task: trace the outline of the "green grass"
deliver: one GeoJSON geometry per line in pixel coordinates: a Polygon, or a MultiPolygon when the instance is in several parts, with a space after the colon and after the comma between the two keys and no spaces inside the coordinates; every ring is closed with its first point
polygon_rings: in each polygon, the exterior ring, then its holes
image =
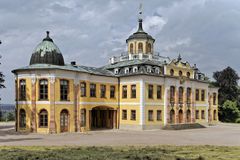
{"type": "Polygon", "coordinates": [[[231,147],[205,146],[154,146],[136,147],[132,146],[120,147],[36,147],[14,147],[4,146],[0,148],[0,160],[37,160],[35,159],[43,160],[104,160],[160,160],[229,160],[240,160],[240,147],[231,147]]]}

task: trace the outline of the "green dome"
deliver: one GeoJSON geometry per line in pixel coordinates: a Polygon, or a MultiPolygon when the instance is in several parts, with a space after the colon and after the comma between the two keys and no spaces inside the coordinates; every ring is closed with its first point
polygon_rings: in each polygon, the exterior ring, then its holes
{"type": "Polygon", "coordinates": [[[32,56],[31,55],[30,65],[35,64],[45,64],[60,65],[64,65],[64,60],[62,55],[61,52],[57,46],[49,36],[49,32],[47,30],[47,37],[43,39],[43,41],[39,44],[37,46],[34,50],[32,56]]]}

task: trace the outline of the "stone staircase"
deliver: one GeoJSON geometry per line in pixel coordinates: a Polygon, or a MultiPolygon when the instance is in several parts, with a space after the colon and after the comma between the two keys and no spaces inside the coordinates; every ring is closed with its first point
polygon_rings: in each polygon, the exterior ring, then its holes
{"type": "Polygon", "coordinates": [[[170,130],[179,130],[190,129],[205,128],[206,128],[205,126],[198,123],[188,123],[184,124],[168,124],[161,129],[170,130]]]}

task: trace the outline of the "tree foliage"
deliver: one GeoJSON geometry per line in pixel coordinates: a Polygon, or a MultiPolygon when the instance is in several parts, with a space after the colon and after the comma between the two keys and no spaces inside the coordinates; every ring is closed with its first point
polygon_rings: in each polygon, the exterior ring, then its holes
{"type": "Polygon", "coordinates": [[[238,83],[239,77],[236,71],[230,67],[228,67],[220,71],[214,72],[213,77],[215,80],[214,85],[218,87],[219,87],[218,101],[219,103],[219,119],[222,121],[231,122],[235,122],[235,119],[229,118],[229,116],[233,116],[234,118],[234,115],[230,115],[235,113],[235,106],[239,111],[240,109],[240,100],[239,95],[240,95],[238,83]]]}
{"type": "Polygon", "coordinates": [[[226,100],[221,108],[221,111],[220,112],[223,117],[224,117],[224,121],[227,122],[235,122],[238,117],[240,116],[240,112],[237,106],[237,102],[235,101],[226,100]]]}
{"type": "MultiPolygon", "coordinates": [[[[0,70],[0,89],[5,88],[4,82],[5,82],[4,76],[2,72],[0,70]]],[[[0,60],[2,58],[0,55],[0,60]]],[[[1,66],[1,62],[0,64],[1,66]]]]}

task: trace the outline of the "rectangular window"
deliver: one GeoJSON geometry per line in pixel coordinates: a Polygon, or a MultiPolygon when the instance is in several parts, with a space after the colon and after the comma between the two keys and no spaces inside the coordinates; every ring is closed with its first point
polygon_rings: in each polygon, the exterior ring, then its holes
{"type": "Polygon", "coordinates": [[[26,100],[26,80],[20,80],[20,93],[19,97],[20,95],[19,99],[22,100],[26,100]]]}
{"type": "Polygon", "coordinates": [[[131,110],[131,120],[136,120],[136,110],[131,110]]]}
{"type": "Polygon", "coordinates": [[[90,97],[96,97],[96,84],[92,84],[94,83],[90,84],[90,97]]]}
{"type": "Polygon", "coordinates": [[[39,99],[42,100],[48,100],[48,80],[44,79],[43,79],[39,81],[39,99]]]}
{"type": "Polygon", "coordinates": [[[199,119],[199,110],[196,110],[196,116],[195,114],[196,119],[199,119]]]}
{"type": "Polygon", "coordinates": [[[153,121],[153,110],[149,110],[148,113],[148,121],[153,121]]]}
{"type": "Polygon", "coordinates": [[[196,101],[199,101],[199,89],[196,89],[195,97],[196,101]]]}
{"type": "Polygon", "coordinates": [[[201,90],[201,101],[205,101],[205,90],[201,90]]]}
{"type": "Polygon", "coordinates": [[[131,98],[136,98],[136,85],[131,85],[131,98]]]}
{"type": "Polygon", "coordinates": [[[127,98],[127,86],[125,85],[123,86],[122,87],[122,98],[127,98]]]}
{"type": "Polygon", "coordinates": [[[203,109],[201,112],[201,119],[205,119],[205,111],[203,109]]]}
{"type": "Polygon", "coordinates": [[[87,126],[86,125],[86,109],[81,109],[81,115],[80,119],[81,117],[81,122],[80,126],[83,127],[87,126]]]}
{"type": "Polygon", "coordinates": [[[69,86],[69,82],[66,80],[60,80],[60,100],[63,101],[67,101],[68,100],[69,86]]]}
{"type": "Polygon", "coordinates": [[[191,101],[191,88],[187,88],[187,103],[189,104],[191,101]]]}
{"type": "Polygon", "coordinates": [[[110,98],[115,98],[115,86],[110,86],[110,98]]]}
{"type": "Polygon", "coordinates": [[[159,86],[158,84],[157,89],[157,99],[162,99],[162,86],[159,86]]]}
{"type": "Polygon", "coordinates": [[[148,85],[148,97],[149,99],[153,99],[153,85],[148,85]]]}
{"type": "Polygon", "coordinates": [[[157,110],[157,121],[162,121],[162,115],[160,114],[162,114],[161,110],[157,110]]]}
{"type": "Polygon", "coordinates": [[[100,88],[100,93],[101,97],[100,95],[101,98],[106,98],[106,85],[101,85],[100,88]]]}
{"type": "Polygon", "coordinates": [[[127,110],[122,110],[122,120],[127,120],[127,110]]]}
{"type": "Polygon", "coordinates": [[[217,97],[215,92],[214,94],[213,92],[213,105],[216,105],[216,97],[217,97]]]}
{"type": "Polygon", "coordinates": [[[86,83],[85,82],[81,82],[80,84],[81,96],[82,97],[86,97],[86,83]]]}

